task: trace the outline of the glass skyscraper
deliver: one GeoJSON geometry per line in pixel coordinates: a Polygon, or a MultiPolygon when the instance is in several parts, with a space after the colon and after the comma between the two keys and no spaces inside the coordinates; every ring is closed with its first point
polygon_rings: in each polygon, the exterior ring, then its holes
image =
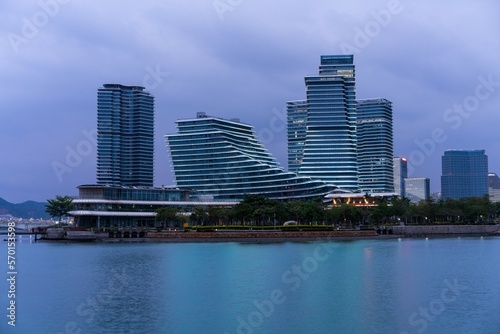
{"type": "Polygon", "coordinates": [[[378,98],[380,99],[366,99],[357,101],[357,145],[358,155],[359,189],[363,192],[394,192],[393,148],[392,107],[392,103],[386,99],[378,98]]]}
{"type": "Polygon", "coordinates": [[[236,119],[229,120],[208,116],[204,113],[198,113],[197,118],[177,120],[177,133],[165,136],[171,159],[177,187],[196,190],[198,196],[205,196],[209,199],[218,200],[242,200],[245,194],[258,194],[276,200],[305,199],[326,195],[332,189],[323,182],[285,171],[275,159],[259,141],[252,126],[242,123],[236,119]]]}
{"type": "Polygon", "coordinates": [[[405,197],[407,198],[413,203],[417,203],[423,200],[429,200],[430,196],[430,178],[404,178],[405,197]]]}
{"type": "Polygon", "coordinates": [[[97,119],[97,183],[102,185],[125,186],[138,186],[153,187],[154,161],[154,97],[141,86],[126,86],[118,84],[104,84],[102,88],[98,88],[97,119]]]}
{"type": "Polygon", "coordinates": [[[445,199],[447,198],[456,199],[467,197],[481,197],[488,193],[488,158],[484,150],[447,150],[442,157],[442,167],[441,186],[442,198],[445,199]]]}
{"type": "Polygon", "coordinates": [[[404,180],[408,177],[407,158],[395,157],[393,158],[394,184],[394,192],[398,194],[401,197],[406,197],[405,190],[404,180]]]}
{"type": "Polygon", "coordinates": [[[303,100],[299,100],[297,101],[291,101],[287,102],[287,121],[288,151],[288,170],[297,174],[302,163],[303,153],[306,138],[307,120],[307,101],[303,100]]]}
{"type": "MultiPolygon", "coordinates": [[[[358,190],[358,178],[356,126],[356,103],[355,80],[355,68],[352,55],[328,55],[321,58],[318,76],[305,76],[307,113],[306,120],[306,133],[301,158],[299,149],[294,152],[295,156],[289,157],[289,161],[301,161],[298,171],[299,175],[311,177],[339,187],[345,190],[358,190]]],[[[288,112],[292,111],[292,116],[288,116],[289,126],[295,109],[291,108],[289,103],[288,112]]],[[[289,155],[294,143],[289,144],[289,155]]],[[[296,170],[297,165],[292,164],[292,170],[296,170]]],[[[288,133],[289,143],[291,140],[290,135],[295,133],[288,133]]],[[[296,144],[295,148],[300,145],[296,144]]]]}

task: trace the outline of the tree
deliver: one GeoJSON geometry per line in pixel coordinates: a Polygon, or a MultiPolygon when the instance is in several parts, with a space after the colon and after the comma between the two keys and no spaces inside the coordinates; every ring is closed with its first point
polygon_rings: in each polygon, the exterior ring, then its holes
{"type": "Polygon", "coordinates": [[[72,199],[70,197],[66,196],[62,196],[56,195],[56,199],[49,199],[47,202],[45,211],[51,215],[53,217],[57,217],[60,219],[57,221],[61,222],[62,217],[66,215],[73,207],[72,199]]]}
{"type": "Polygon", "coordinates": [[[409,199],[405,197],[400,198],[398,197],[394,197],[396,198],[392,198],[391,205],[392,203],[392,214],[398,218],[400,218],[406,215],[409,209],[410,205],[410,201],[409,199]]]}
{"type": "Polygon", "coordinates": [[[163,223],[164,229],[166,228],[167,222],[171,221],[176,219],[177,215],[177,209],[176,209],[172,207],[163,207],[156,210],[157,216],[156,214],[155,220],[163,223]]]}
{"type": "Polygon", "coordinates": [[[309,224],[315,223],[322,222],[325,216],[325,214],[323,206],[321,202],[313,201],[312,200],[306,202],[302,204],[302,215],[305,221],[311,223],[309,224]]]}
{"type": "Polygon", "coordinates": [[[304,206],[304,202],[300,201],[293,201],[286,203],[286,206],[288,210],[288,211],[293,218],[293,220],[297,221],[300,224],[303,218],[303,214],[304,212],[303,208],[304,206]]]}
{"type": "Polygon", "coordinates": [[[205,207],[199,206],[198,206],[194,208],[192,213],[190,217],[191,217],[192,220],[196,221],[196,224],[199,225],[205,225],[208,219],[208,215],[205,209],[205,207]]]}
{"type": "Polygon", "coordinates": [[[261,195],[245,195],[242,201],[235,205],[232,210],[232,214],[236,219],[245,224],[245,221],[250,221],[254,224],[258,224],[263,225],[267,222],[270,222],[274,217],[275,212],[276,214],[277,201],[269,199],[261,195]]]}
{"type": "Polygon", "coordinates": [[[386,223],[389,218],[392,214],[392,208],[388,206],[386,202],[382,202],[377,205],[377,206],[373,207],[371,211],[370,216],[371,221],[378,224],[382,224],[386,223]]]}
{"type": "Polygon", "coordinates": [[[355,223],[360,221],[363,217],[363,213],[358,207],[348,204],[342,204],[341,207],[341,213],[342,211],[344,226],[348,221],[350,226],[352,228],[354,228],[355,223]]]}

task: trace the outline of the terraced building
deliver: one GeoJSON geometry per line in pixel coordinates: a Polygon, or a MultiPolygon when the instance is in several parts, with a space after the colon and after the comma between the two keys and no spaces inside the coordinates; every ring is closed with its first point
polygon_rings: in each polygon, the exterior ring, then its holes
{"type": "Polygon", "coordinates": [[[259,141],[252,126],[241,122],[237,119],[230,120],[208,116],[204,113],[198,113],[196,118],[177,121],[177,133],[165,136],[170,155],[177,187],[195,190],[198,197],[203,196],[213,200],[238,201],[242,200],[245,194],[258,194],[278,200],[304,199],[323,196],[334,189],[323,181],[315,180],[286,171],[259,141]]]}

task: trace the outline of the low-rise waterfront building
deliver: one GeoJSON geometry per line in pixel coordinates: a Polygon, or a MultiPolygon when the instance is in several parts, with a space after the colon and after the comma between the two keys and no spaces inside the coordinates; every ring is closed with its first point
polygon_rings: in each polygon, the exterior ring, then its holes
{"type": "Polygon", "coordinates": [[[340,191],[331,193],[325,196],[325,202],[332,206],[337,206],[345,204],[351,205],[359,207],[373,207],[383,202],[389,203],[394,198],[398,197],[398,193],[388,192],[369,192],[363,193],[341,192],[340,191]]]}
{"type": "Polygon", "coordinates": [[[216,201],[206,202],[189,200],[191,191],[186,189],[173,188],[137,187],[130,187],[103,185],[82,185],[78,187],[79,191],[79,197],[73,200],[74,209],[67,214],[74,217],[75,225],[81,227],[91,228],[116,227],[152,227],[156,226],[155,218],[157,209],[167,206],[178,208],[180,212],[190,212],[194,206],[209,206],[230,207],[238,202],[224,202],[216,201]]]}

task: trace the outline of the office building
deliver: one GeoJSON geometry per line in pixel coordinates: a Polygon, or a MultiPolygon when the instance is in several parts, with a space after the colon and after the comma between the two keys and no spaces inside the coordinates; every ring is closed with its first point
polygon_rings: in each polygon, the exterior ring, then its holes
{"type": "MultiPolygon", "coordinates": [[[[358,176],[356,126],[356,102],[355,79],[355,68],[352,55],[332,55],[330,56],[321,56],[321,61],[319,69],[319,75],[305,77],[307,114],[306,119],[307,126],[302,158],[289,157],[289,159],[301,161],[298,173],[300,175],[323,181],[346,190],[354,191],[358,190],[358,176]]],[[[289,131],[289,141],[292,139],[289,131]]]]}
{"type": "Polygon", "coordinates": [[[376,99],[369,99],[357,100],[357,145],[358,155],[357,159],[359,175],[359,189],[363,192],[369,192],[390,193],[394,192],[393,146],[392,107],[392,103],[386,99],[380,98],[376,99]]]}
{"type": "Polygon", "coordinates": [[[303,100],[291,101],[287,102],[287,125],[288,147],[288,170],[297,174],[302,163],[303,153],[306,138],[307,122],[307,101],[303,100]]]}
{"type": "Polygon", "coordinates": [[[102,185],[125,186],[142,186],[153,187],[154,157],[154,97],[141,86],[126,86],[118,84],[106,84],[98,90],[97,117],[97,183],[102,185]]]}
{"type": "Polygon", "coordinates": [[[496,173],[489,173],[488,176],[488,192],[491,203],[492,202],[497,203],[495,202],[500,202],[500,179],[496,173]]]}
{"type": "Polygon", "coordinates": [[[404,178],[404,184],[406,197],[413,203],[417,203],[423,200],[429,200],[430,196],[430,178],[404,178]]]}
{"type": "Polygon", "coordinates": [[[441,184],[442,198],[445,199],[449,198],[456,199],[467,197],[481,197],[488,193],[488,158],[484,150],[447,150],[442,157],[442,169],[441,184]]]}
{"type": "Polygon", "coordinates": [[[324,196],[333,189],[323,182],[285,171],[276,160],[259,141],[252,126],[243,123],[236,119],[229,120],[208,116],[204,113],[198,113],[196,118],[177,120],[177,133],[165,136],[171,159],[177,187],[196,190],[196,196],[216,200],[226,200],[238,201],[242,200],[245,194],[259,194],[275,200],[304,199],[324,196]]]}
{"type": "Polygon", "coordinates": [[[398,157],[394,157],[393,159],[393,163],[394,177],[393,175],[394,183],[394,192],[398,194],[401,198],[406,196],[404,190],[405,189],[404,184],[404,179],[408,177],[407,164],[407,160],[406,158],[398,157]]]}

